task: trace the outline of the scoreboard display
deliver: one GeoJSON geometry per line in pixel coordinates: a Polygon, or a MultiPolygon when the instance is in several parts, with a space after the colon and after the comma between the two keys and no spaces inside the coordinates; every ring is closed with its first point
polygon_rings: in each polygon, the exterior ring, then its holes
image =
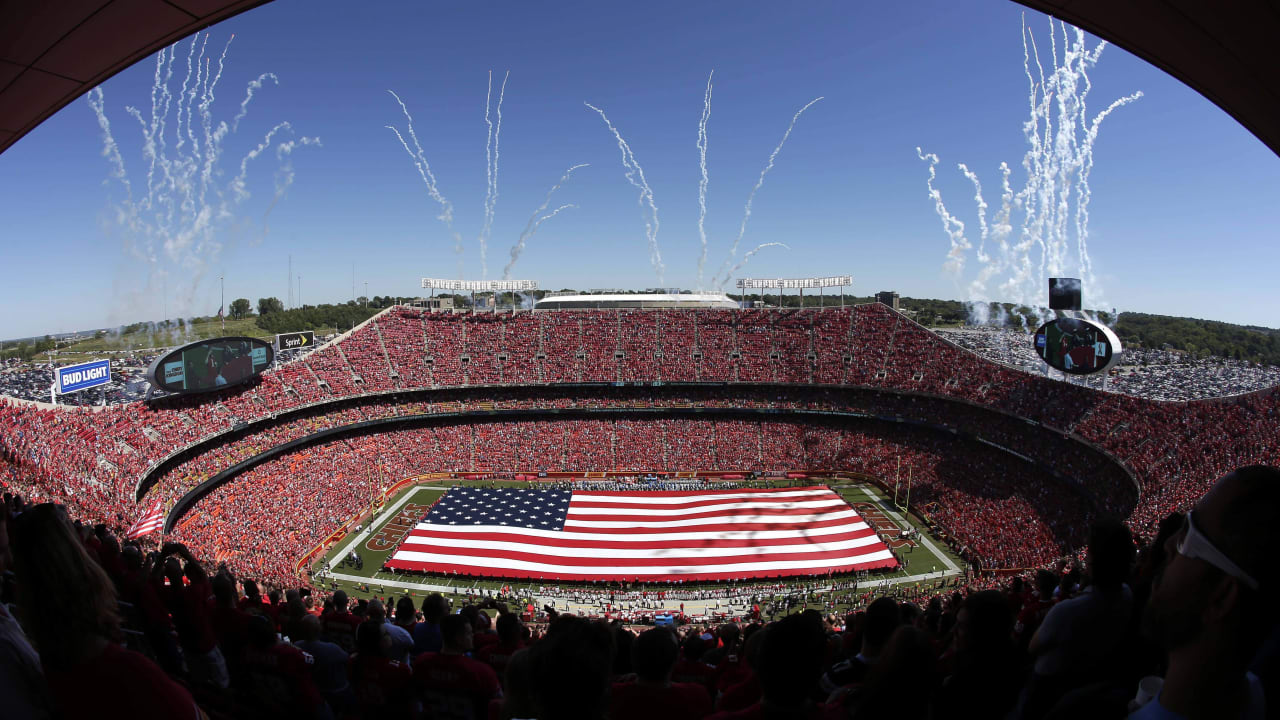
{"type": "Polygon", "coordinates": [[[244,383],[255,377],[271,365],[275,354],[270,343],[252,337],[227,337],[200,341],[178,348],[154,360],[148,371],[148,379],[154,387],[172,393],[198,393],[218,390],[244,383]]]}
{"type": "Polygon", "coordinates": [[[1034,350],[1052,368],[1074,375],[1086,375],[1105,371],[1117,362],[1122,350],[1118,337],[1107,327],[1087,320],[1076,318],[1062,318],[1043,324],[1034,335],[1034,350]]]}

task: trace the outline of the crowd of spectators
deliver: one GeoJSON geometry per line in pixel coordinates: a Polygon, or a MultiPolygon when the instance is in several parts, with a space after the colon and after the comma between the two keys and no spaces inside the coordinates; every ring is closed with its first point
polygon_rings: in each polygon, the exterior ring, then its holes
{"type": "MultiPolygon", "coordinates": [[[[1189,353],[1171,350],[1126,347],[1117,365],[1108,372],[1105,389],[1111,392],[1157,401],[1183,402],[1250,393],[1280,385],[1280,367],[1214,356],[1197,358],[1189,353]]],[[[1031,373],[1043,373],[1044,364],[1032,347],[1032,336],[1026,332],[985,327],[953,330],[940,329],[935,331],[947,340],[997,363],[1031,373]]]]}
{"type": "MultiPolygon", "coordinates": [[[[85,518],[120,524],[142,511],[131,499],[139,482],[168,457],[203,442],[209,451],[164,473],[153,496],[168,502],[237,459],[312,431],[363,418],[402,414],[396,398],[377,395],[440,387],[426,403],[428,411],[608,406],[663,407],[764,407],[850,410],[905,417],[967,430],[1054,470],[1046,475],[1075,480],[1099,508],[1128,514],[1135,533],[1148,538],[1160,517],[1194,503],[1211,478],[1236,465],[1280,459],[1280,392],[1268,390],[1211,401],[1160,403],[1061,383],[993,364],[953,345],[880,304],[854,307],[784,311],[722,311],[718,310],[437,313],[395,307],[336,342],[284,364],[248,385],[203,395],[93,408],[44,408],[18,401],[0,400],[0,454],[11,480],[34,497],[62,499],[85,518]],[[676,380],[732,383],[718,389],[660,389],[546,391],[559,383],[676,380]],[[778,400],[792,388],[757,383],[795,382],[816,390],[802,399],[778,400]],[[316,414],[276,422],[273,417],[316,404],[316,414]],[[1142,488],[1137,504],[1125,485],[1129,472],[1142,488]],[[488,384],[551,383],[544,388],[492,386],[488,384]],[[254,432],[233,435],[248,423],[254,432]]],[[[788,465],[875,472],[883,479],[897,472],[875,458],[859,459],[863,446],[817,426],[690,421],[677,432],[658,422],[596,420],[563,425],[572,435],[520,423],[440,426],[427,435],[414,456],[429,456],[434,467],[455,471],[493,470],[512,462],[528,468],[699,470],[709,465],[767,469],[788,465]]],[[[1041,493],[1062,482],[1020,483],[978,472],[1005,473],[1004,466],[942,461],[949,449],[939,448],[919,470],[922,496],[937,504],[937,515],[959,535],[965,517],[1009,517],[1014,525],[1041,512],[1027,527],[1007,532],[1027,542],[1078,543],[1080,528],[1062,531],[1041,493]]],[[[974,552],[997,567],[1038,554],[1029,551],[987,546],[974,552]]]]}
{"type": "MultiPolygon", "coordinates": [[[[327,597],[306,587],[264,592],[256,581],[204,560],[180,543],[152,549],[119,540],[105,528],[75,523],[62,508],[7,495],[0,511],[0,568],[8,579],[0,588],[0,673],[7,715],[26,717],[230,718],[269,715],[300,718],[535,718],[828,719],[973,717],[1036,720],[1044,718],[1274,718],[1280,649],[1273,603],[1277,575],[1270,556],[1280,530],[1280,469],[1251,465],[1217,481],[1189,514],[1165,517],[1153,542],[1136,544],[1126,526],[1108,519],[1090,525],[1084,562],[957,588],[927,588],[887,597],[871,589],[843,616],[808,604],[820,587],[801,588],[804,602],[784,604],[775,615],[702,623],[677,616],[655,627],[531,607],[515,595],[452,603],[438,594],[353,600],[340,590],[327,597]]],[[[712,590],[608,590],[610,600],[656,606],[707,593],[761,600],[793,588],[758,584],[712,590]]],[[[541,588],[591,601],[581,589],[541,588]]]]}
{"type": "MultiPolygon", "coordinates": [[[[687,438],[701,432],[700,450],[720,467],[755,473],[777,472],[779,467],[839,467],[910,487],[910,500],[967,559],[984,569],[1039,567],[1074,551],[1083,544],[1082,526],[1100,513],[1085,491],[1044,469],[984,444],[932,430],[871,419],[844,427],[736,420],[536,420],[445,425],[391,431],[336,441],[282,455],[259,465],[201,498],[177,525],[176,535],[204,556],[226,560],[235,570],[281,583],[295,582],[295,561],[370,507],[374,499],[399,479],[432,473],[485,474],[490,467],[503,471],[589,472],[594,468],[631,466],[639,472],[658,470],[671,438],[687,438]]],[[[205,478],[198,468],[212,456],[205,454],[190,462],[189,473],[161,487],[161,496],[175,499],[205,478]]],[[[588,481],[591,488],[704,487],[704,480],[588,481]]],[[[263,440],[275,445],[289,435],[263,440]]],[[[233,454],[222,462],[235,463],[241,456],[233,454]]],[[[279,432],[299,430],[287,424],[279,432]]]]}

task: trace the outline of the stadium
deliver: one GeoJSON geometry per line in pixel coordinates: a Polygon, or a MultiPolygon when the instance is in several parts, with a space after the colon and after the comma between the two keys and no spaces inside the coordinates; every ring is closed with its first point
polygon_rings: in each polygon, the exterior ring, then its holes
{"type": "MultiPolygon", "coordinates": [[[[1055,587],[1065,597],[1096,570],[1097,527],[1126,534],[1148,563],[1220,479],[1245,466],[1280,465],[1280,387],[1189,401],[1151,399],[1057,379],[995,361],[885,303],[755,308],[712,294],[553,295],[527,307],[448,309],[396,302],[346,331],[295,350],[257,338],[228,337],[165,348],[150,358],[148,377],[159,393],[144,400],[81,406],[0,397],[0,473],[12,543],[24,549],[51,539],[29,531],[45,502],[62,506],[99,577],[116,586],[124,645],[151,659],[211,716],[392,717],[602,716],[594,675],[622,667],[601,682],[645,671],[652,627],[680,628],[665,679],[707,688],[707,714],[740,712],[786,695],[772,678],[793,678],[778,665],[797,653],[822,660],[791,717],[813,717],[819,676],[829,708],[860,718],[876,707],[911,715],[905,699],[881,706],[872,680],[831,680],[871,646],[888,660],[882,600],[893,598],[889,628],[927,627],[950,640],[962,612],[976,630],[1034,650],[1021,610],[1036,604],[1043,622],[1055,587]],[[236,653],[289,636],[332,643],[348,653],[409,659],[397,636],[375,628],[390,615],[418,650],[418,626],[435,625],[447,653],[463,616],[477,656],[500,674],[518,666],[515,650],[536,639],[524,661],[567,669],[569,701],[528,689],[531,716],[472,690],[462,714],[428,707],[444,690],[411,692],[382,676],[353,673],[350,688],[321,687],[277,671],[275,695],[254,683],[261,668],[236,653]],[[994,596],[1016,602],[1012,613],[982,606],[994,596]],[[301,617],[323,611],[318,637],[301,617]],[[220,672],[204,664],[213,653],[226,660],[220,672]],[[818,625],[828,634],[800,648],[818,625]]],[[[1023,687],[1006,682],[984,699],[962,672],[975,656],[1012,675],[1020,671],[966,647],[948,659],[957,681],[938,692],[936,709],[1000,718],[1023,687]]],[[[1040,717],[1085,680],[1082,676],[1019,701],[1019,717],[1040,717]]],[[[42,654],[55,655],[47,635],[28,630],[42,654]]],[[[899,652],[918,637],[898,631],[899,652]]],[[[910,682],[931,682],[913,669],[910,682]]]]}

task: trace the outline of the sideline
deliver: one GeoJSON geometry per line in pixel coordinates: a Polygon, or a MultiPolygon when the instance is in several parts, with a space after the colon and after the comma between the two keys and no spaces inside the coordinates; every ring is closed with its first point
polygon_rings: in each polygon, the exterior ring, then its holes
{"type": "MultiPolygon", "coordinates": [[[[900,525],[912,529],[916,528],[901,515],[887,498],[882,498],[867,487],[863,487],[863,492],[877,504],[893,519],[900,525]]],[[[917,536],[921,543],[935,555],[947,568],[948,574],[957,574],[961,571],[956,564],[930,540],[926,533],[917,532],[917,536]]]]}
{"type": "MultiPolygon", "coordinates": [[[[389,508],[371,520],[368,525],[358,533],[335,555],[332,550],[322,558],[327,562],[329,558],[341,558],[347,556],[355,546],[367,539],[375,528],[379,528],[392,518],[413,497],[423,490],[433,489],[423,485],[415,485],[389,508]]],[[[329,573],[335,577],[340,577],[335,574],[329,573]]],[[[354,578],[360,576],[350,576],[354,578]]]]}

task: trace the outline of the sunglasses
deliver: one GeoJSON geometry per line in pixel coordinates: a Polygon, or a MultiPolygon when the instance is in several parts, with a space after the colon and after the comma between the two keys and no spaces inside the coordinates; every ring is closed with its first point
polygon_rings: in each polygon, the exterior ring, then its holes
{"type": "Polygon", "coordinates": [[[1212,544],[1206,536],[1199,532],[1193,520],[1193,512],[1188,512],[1184,526],[1186,532],[1176,545],[1177,553],[1185,557],[1202,560],[1243,583],[1252,590],[1257,590],[1259,586],[1258,581],[1242,569],[1221,551],[1212,544]]]}

